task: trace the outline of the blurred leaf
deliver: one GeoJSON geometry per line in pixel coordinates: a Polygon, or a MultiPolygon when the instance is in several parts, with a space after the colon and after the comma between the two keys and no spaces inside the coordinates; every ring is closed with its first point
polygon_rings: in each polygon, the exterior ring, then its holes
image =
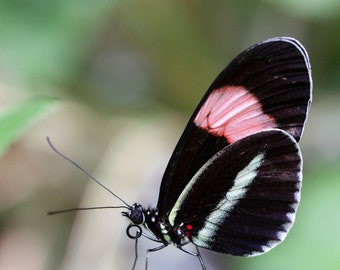
{"type": "Polygon", "coordinates": [[[91,49],[93,45],[93,41],[97,34],[100,27],[109,16],[112,7],[117,1],[104,0],[92,1],[70,0],[51,1],[33,0],[31,1],[0,1],[0,57],[6,62],[30,83],[38,85],[45,82],[64,84],[76,75],[83,62],[83,60],[91,49]]]}
{"type": "Polygon", "coordinates": [[[0,155],[4,153],[12,142],[25,130],[28,125],[37,115],[41,113],[51,104],[52,100],[50,99],[43,99],[34,99],[27,101],[6,114],[0,116],[0,155]]]}

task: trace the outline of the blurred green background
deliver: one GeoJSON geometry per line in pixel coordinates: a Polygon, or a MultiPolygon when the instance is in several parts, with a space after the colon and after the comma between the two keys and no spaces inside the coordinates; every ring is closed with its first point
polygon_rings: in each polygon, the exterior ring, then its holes
{"type": "MultiPolygon", "coordinates": [[[[164,169],[174,147],[190,115],[213,79],[231,59],[244,49],[269,37],[282,36],[296,37],[306,47],[311,60],[314,84],[313,104],[301,145],[304,156],[304,183],[301,202],[295,225],[285,241],[271,252],[260,257],[245,259],[203,252],[209,269],[276,269],[340,269],[340,105],[340,2],[332,0],[266,0],[214,1],[88,0],[14,0],[10,1],[0,0],[0,269],[131,269],[134,256],[134,242],[125,237],[125,229],[128,222],[120,216],[120,210],[100,210],[82,213],[47,216],[46,211],[81,206],[120,205],[113,197],[51,151],[44,138],[49,135],[57,148],[74,159],[130,203],[137,201],[148,207],[156,204],[159,184],[164,169]]],[[[150,256],[150,269],[200,269],[197,260],[171,247],[150,256]]],[[[146,240],[140,240],[138,269],[143,269],[145,249],[156,245],[146,240]]]]}

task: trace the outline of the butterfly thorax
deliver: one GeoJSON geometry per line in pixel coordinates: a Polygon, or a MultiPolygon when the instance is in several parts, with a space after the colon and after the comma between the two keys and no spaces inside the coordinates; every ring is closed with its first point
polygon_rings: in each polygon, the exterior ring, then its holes
{"type": "Polygon", "coordinates": [[[161,218],[159,214],[158,209],[154,208],[148,208],[146,211],[140,204],[135,203],[131,207],[127,213],[123,213],[124,216],[127,216],[134,225],[144,225],[149,231],[153,233],[156,238],[161,241],[165,245],[169,245],[171,242],[177,246],[182,246],[187,240],[183,231],[182,231],[180,226],[173,227],[168,221],[161,218]]]}
{"type": "Polygon", "coordinates": [[[182,245],[188,241],[185,235],[180,226],[173,227],[167,219],[161,218],[159,214],[158,209],[154,208],[150,208],[144,211],[145,219],[145,224],[144,222],[145,227],[153,233],[157,238],[163,242],[163,244],[167,245],[171,243],[178,247],[182,245]]]}

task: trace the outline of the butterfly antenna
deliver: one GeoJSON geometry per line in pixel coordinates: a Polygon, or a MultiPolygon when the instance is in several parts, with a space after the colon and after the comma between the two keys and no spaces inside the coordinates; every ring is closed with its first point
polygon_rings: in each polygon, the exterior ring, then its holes
{"type": "Polygon", "coordinates": [[[96,207],[90,207],[72,208],[60,210],[52,211],[47,212],[48,215],[53,215],[62,213],[73,212],[82,210],[86,210],[103,209],[115,209],[120,208],[129,209],[128,207],[124,206],[100,206],[96,207]]]}
{"type": "Polygon", "coordinates": [[[76,167],[85,174],[92,180],[95,182],[110,193],[116,198],[119,200],[129,208],[131,208],[131,206],[121,198],[110,190],[110,189],[103,184],[88,172],[78,164],[72,160],[68,157],[63,154],[55,148],[55,147],[52,143],[49,137],[46,137],[48,143],[54,152],[64,159],[69,162],[76,167]]]}

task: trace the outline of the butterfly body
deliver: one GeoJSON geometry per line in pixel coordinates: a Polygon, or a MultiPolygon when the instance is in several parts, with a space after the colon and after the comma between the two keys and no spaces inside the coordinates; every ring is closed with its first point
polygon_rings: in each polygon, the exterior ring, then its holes
{"type": "MultiPolygon", "coordinates": [[[[181,247],[185,241],[187,242],[186,236],[183,231],[179,227],[175,228],[170,224],[168,220],[162,220],[160,219],[158,210],[154,208],[144,209],[140,204],[136,203],[131,206],[128,212],[123,212],[124,216],[128,217],[133,224],[138,226],[143,225],[156,237],[154,240],[161,243],[166,246],[172,243],[176,246],[181,247]]],[[[134,236],[131,237],[134,238],[134,236]]]]}

